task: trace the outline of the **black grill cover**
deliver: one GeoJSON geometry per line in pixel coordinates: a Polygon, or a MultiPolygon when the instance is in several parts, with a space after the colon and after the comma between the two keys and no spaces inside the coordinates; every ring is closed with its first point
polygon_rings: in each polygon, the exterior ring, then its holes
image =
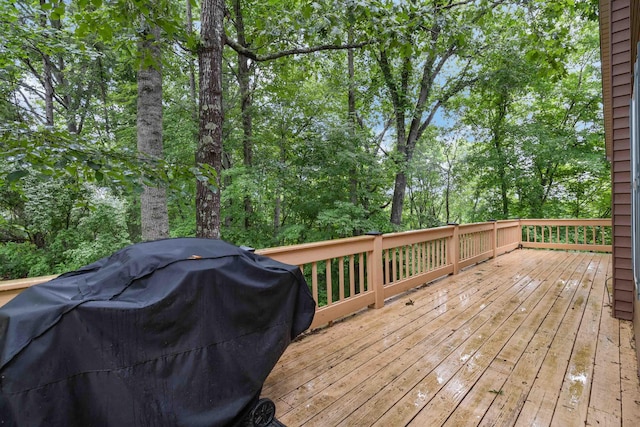
{"type": "Polygon", "coordinates": [[[0,425],[39,426],[210,426],[238,424],[259,396],[264,381],[292,339],[309,327],[313,317],[315,304],[299,269],[215,240],[182,238],[135,244],[95,263],[46,283],[29,288],[0,309],[0,425]]]}

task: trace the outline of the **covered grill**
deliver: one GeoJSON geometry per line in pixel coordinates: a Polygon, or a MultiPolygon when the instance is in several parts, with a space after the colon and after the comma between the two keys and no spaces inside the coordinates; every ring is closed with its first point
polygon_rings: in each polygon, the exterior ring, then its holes
{"type": "Polygon", "coordinates": [[[194,426],[267,425],[273,416],[274,407],[269,401],[259,400],[262,384],[290,342],[311,324],[315,306],[304,278],[297,267],[284,264],[217,240],[182,238],[136,244],[79,270],[26,290],[0,309],[0,425],[39,426],[43,425],[76,426],[173,425],[194,426]]]}

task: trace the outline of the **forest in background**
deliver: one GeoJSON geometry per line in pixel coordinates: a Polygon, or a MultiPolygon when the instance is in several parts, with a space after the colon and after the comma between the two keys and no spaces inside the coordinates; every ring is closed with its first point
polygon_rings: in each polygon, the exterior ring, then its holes
{"type": "Polygon", "coordinates": [[[35,276],[77,269],[134,242],[172,236],[218,237],[238,245],[268,247],[358,235],[371,230],[386,232],[508,218],[610,217],[610,169],[604,153],[597,0],[227,0],[158,0],[18,0],[0,5],[0,278],[35,276]]]}

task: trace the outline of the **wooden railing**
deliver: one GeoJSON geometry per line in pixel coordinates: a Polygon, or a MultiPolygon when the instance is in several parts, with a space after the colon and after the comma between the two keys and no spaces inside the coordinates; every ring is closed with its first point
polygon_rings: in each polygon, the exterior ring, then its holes
{"type": "Polygon", "coordinates": [[[449,274],[456,274],[463,268],[515,249],[520,245],[521,229],[519,220],[511,220],[463,225],[452,225],[424,230],[387,234],[375,234],[354,238],[260,250],[259,253],[289,264],[299,265],[311,287],[313,296],[318,305],[312,328],[325,324],[368,307],[379,308],[383,306],[386,299],[449,274]]]}
{"type": "MultiPolygon", "coordinates": [[[[311,328],[320,326],[367,308],[383,308],[386,299],[444,276],[458,273],[461,269],[498,256],[517,247],[611,252],[611,219],[583,220],[512,220],[460,225],[454,224],[442,227],[408,232],[385,234],[374,233],[358,237],[259,250],[258,253],[289,264],[298,265],[305,276],[317,305],[316,314],[311,328]]],[[[26,287],[49,280],[55,276],[0,282],[0,306],[26,287]]]]}
{"type": "Polygon", "coordinates": [[[527,248],[537,248],[567,250],[580,250],[612,252],[612,234],[611,219],[573,219],[541,220],[528,219],[519,221],[523,227],[522,238],[522,247],[527,248]]]}
{"type": "Polygon", "coordinates": [[[12,299],[23,290],[31,286],[48,281],[58,276],[56,274],[51,276],[45,276],[12,280],[0,281],[0,306],[4,305],[7,302],[12,299]]]}

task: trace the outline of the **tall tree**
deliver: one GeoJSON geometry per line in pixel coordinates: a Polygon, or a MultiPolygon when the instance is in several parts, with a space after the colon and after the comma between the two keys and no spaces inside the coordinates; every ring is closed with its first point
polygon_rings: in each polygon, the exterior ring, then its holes
{"type": "MultiPolygon", "coordinates": [[[[243,164],[248,172],[253,164],[253,153],[252,90],[250,86],[252,72],[249,61],[249,58],[242,53],[237,52],[237,74],[240,96],[242,127],[243,164]]],[[[240,0],[233,0],[234,20],[234,25],[238,43],[243,46],[249,48],[250,46],[247,40],[244,21],[242,4],[240,0]]],[[[244,226],[246,230],[250,227],[253,208],[251,198],[249,194],[244,194],[244,226]]]]}
{"type": "MultiPolygon", "coordinates": [[[[196,201],[197,232],[198,236],[220,238],[220,175],[222,167],[222,126],[224,121],[222,110],[222,51],[225,44],[231,47],[239,54],[242,61],[249,59],[258,62],[269,61],[290,56],[329,50],[341,50],[363,46],[372,43],[368,41],[351,44],[343,44],[339,41],[311,46],[299,47],[296,40],[290,41],[295,47],[262,54],[246,45],[246,29],[242,23],[240,36],[245,40],[244,44],[227,36],[224,31],[225,10],[223,1],[215,0],[203,0],[201,7],[201,38],[198,53],[200,69],[200,126],[199,145],[196,158],[199,167],[205,169],[205,175],[199,180],[196,201]],[[211,103],[204,104],[204,100],[211,103]]],[[[250,148],[245,153],[245,161],[252,159],[251,135],[245,135],[245,148],[250,148]]],[[[245,102],[251,99],[243,96],[243,106],[251,106],[245,102]]],[[[275,41],[265,41],[265,46],[270,47],[275,41]]],[[[235,3],[239,8],[241,3],[235,3]]],[[[243,75],[248,78],[248,72],[243,75]]],[[[248,126],[245,130],[252,128],[248,126]]]]}
{"type": "Polygon", "coordinates": [[[222,86],[223,50],[225,38],[224,31],[225,0],[202,0],[201,7],[201,39],[198,51],[199,69],[199,140],[196,155],[197,166],[202,167],[209,173],[197,181],[196,206],[196,236],[206,238],[220,238],[220,175],[222,167],[222,131],[223,125],[222,86]]]}
{"type": "MultiPolygon", "coordinates": [[[[138,86],[137,107],[137,147],[143,161],[155,162],[163,157],[163,124],[161,47],[160,28],[152,23],[152,27],[145,25],[145,30],[141,35],[141,41],[139,42],[140,62],[137,79],[138,86]]],[[[154,240],[169,237],[169,223],[166,190],[162,184],[154,184],[150,182],[144,182],[140,198],[141,216],[141,228],[143,240],[154,240]]]]}
{"type": "MultiPolygon", "coordinates": [[[[194,61],[191,55],[188,57],[189,79],[189,91],[190,99],[193,105],[192,112],[194,122],[197,122],[198,118],[198,111],[197,107],[198,99],[196,89],[195,68],[194,61]]],[[[187,34],[192,34],[194,30],[193,29],[193,21],[191,0],[185,0],[186,12],[186,26],[187,34]]]]}
{"type": "MultiPolygon", "coordinates": [[[[43,84],[44,90],[45,114],[46,122],[44,123],[48,126],[54,126],[54,97],[53,74],[53,67],[50,55],[43,52],[42,55],[43,70],[41,79],[43,84]]],[[[40,5],[42,9],[40,12],[40,21],[42,29],[46,30],[49,24],[47,14],[44,8],[46,4],[46,0],[40,0],[40,5]]]]}
{"type": "Polygon", "coordinates": [[[443,2],[434,0],[427,2],[409,2],[397,4],[393,3],[392,9],[394,13],[382,17],[378,22],[378,32],[386,37],[380,45],[376,58],[382,74],[395,119],[396,137],[396,171],[390,221],[397,226],[401,225],[407,181],[407,169],[412,159],[417,142],[432,123],[438,112],[452,97],[473,83],[473,57],[481,51],[484,44],[481,37],[477,37],[482,31],[481,20],[505,0],[470,2],[443,2]],[[399,28],[389,22],[402,22],[399,28]]]}
{"type": "Polygon", "coordinates": [[[513,40],[505,40],[505,44],[499,44],[499,49],[494,49],[481,59],[485,78],[481,79],[469,93],[462,97],[467,110],[463,119],[465,123],[473,129],[478,148],[477,155],[471,159],[471,163],[480,171],[487,171],[487,177],[480,173],[486,179],[482,180],[484,191],[497,187],[499,208],[495,209],[492,217],[503,219],[509,217],[514,177],[513,169],[517,161],[514,149],[513,129],[515,125],[512,113],[513,104],[524,93],[528,83],[537,77],[535,68],[528,64],[517,53],[517,46],[513,46],[513,40]]]}

